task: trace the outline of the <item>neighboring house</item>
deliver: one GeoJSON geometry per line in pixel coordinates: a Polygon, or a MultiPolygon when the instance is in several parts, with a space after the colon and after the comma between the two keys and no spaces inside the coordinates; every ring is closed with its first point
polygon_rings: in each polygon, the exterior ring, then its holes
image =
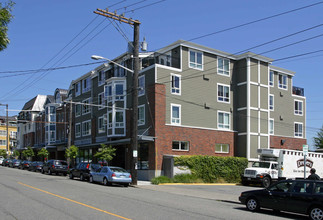
{"type": "MultiPolygon", "coordinates": [[[[257,148],[276,148],[301,149],[306,142],[305,130],[306,100],[303,89],[291,85],[295,73],[272,65],[273,59],[248,52],[240,55],[234,55],[190,42],[180,40],[155,52],[140,52],[140,69],[138,83],[138,179],[147,179],[167,173],[168,157],[184,155],[241,156],[251,161],[258,159],[257,148]]],[[[73,117],[71,132],[73,144],[80,149],[77,162],[92,160],[95,153],[101,148],[101,144],[111,145],[117,149],[115,158],[109,163],[129,169],[132,150],[130,145],[132,108],[132,74],[111,62],[100,66],[71,82],[66,103],[72,103],[73,117]]],[[[57,134],[58,122],[64,122],[66,127],[69,117],[65,114],[70,111],[63,108],[69,104],[62,104],[56,111],[56,135],[46,132],[47,146],[54,146],[59,149],[57,141],[63,139],[62,146],[66,146],[66,133],[57,134]]],[[[125,53],[112,60],[132,70],[133,63],[131,54],[125,53]]],[[[57,153],[50,156],[59,157],[63,154],[57,153]]],[[[52,103],[45,106],[57,106],[52,103]]],[[[55,130],[48,127],[47,131],[55,130]]]]}
{"type": "Polygon", "coordinates": [[[12,116],[8,117],[8,134],[7,131],[7,117],[5,116],[0,116],[0,149],[2,149],[10,151],[10,150],[14,150],[17,146],[17,116],[12,116]],[[8,145],[8,149],[7,148],[7,143],[9,143],[8,145]]]}
{"type": "Polygon", "coordinates": [[[44,112],[44,107],[46,103],[51,103],[53,100],[53,96],[42,95],[38,95],[32,99],[25,104],[21,112],[19,113],[18,118],[18,144],[17,149],[23,150],[24,149],[30,146],[30,147],[34,147],[35,146],[35,142],[39,137],[36,138],[36,123],[39,115],[43,110],[44,112]]]}

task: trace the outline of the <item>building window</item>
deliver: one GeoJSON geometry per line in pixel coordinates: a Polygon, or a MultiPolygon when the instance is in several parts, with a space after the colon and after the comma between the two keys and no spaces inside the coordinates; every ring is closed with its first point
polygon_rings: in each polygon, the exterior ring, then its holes
{"type": "Polygon", "coordinates": [[[115,98],[117,100],[124,100],[124,84],[116,84],[115,87],[115,95],[116,93],[115,98]]]}
{"type": "Polygon", "coordinates": [[[274,71],[270,71],[269,76],[269,84],[272,88],[274,85],[274,71]]]}
{"type": "Polygon", "coordinates": [[[171,124],[175,124],[180,125],[181,123],[181,106],[179,105],[171,104],[171,124]]]}
{"type": "Polygon", "coordinates": [[[216,144],[215,149],[215,153],[229,153],[229,144],[216,144]]]}
{"type": "Polygon", "coordinates": [[[98,86],[100,86],[104,84],[105,82],[105,71],[101,70],[103,71],[99,71],[98,74],[98,86]]]}
{"type": "Polygon", "coordinates": [[[113,99],[112,94],[112,84],[111,83],[106,86],[105,87],[105,92],[104,90],[105,96],[105,97],[108,101],[108,102],[112,101],[112,97],[113,99]]]}
{"type": "Polygon", "coordinates": [[[273,135],[274,133],[274,119],[270,119],[269,122],[269,134],[273,135]]]}
{"type": "Polygon", "coordinates": [[[105,108],[104,97],[104,93],[99,93],[98,96],[98,106],[99,104],[98,108],[99,110],[105,108]]]}
{"type": "Polygon", "coordinates": [[[169,66],[171,66],[171,52],[167,52],[169,53],[166,53],[162,55],[159,56],[159,64],[169,66]]]}
{"type": "Polygon", "coordinates": [[[75,115],[76,117],[81,116],[81,112],[82,106],[83,105],[77,104],[75,106],[75,115]]]}
{"type": "Polygon", "coordinates": [[[189,67],[192,68],[198,69],[201,70],[203,69],[203,54],[200,52],[190,50],[189,53],[189,67]]]}
{"type": "Polygon", "coordinates": [[[303,124],[301,123],[295,123],[295,137],[303,137],[303,124]]]}
{"type": "Polygon", "coordinates": [[[189,151],[189,142],[183,141],[173,141],[172,144],[172,150],[179,151],[189,151]]]}
{"type": "Polygon", "coordinates": [[[145,123],[145,105],[142,105],[138,107],[138,126],[146,124],[145,123]]]}
{"type": "Polygon", "coordinates": [[[116,111],[115,126],[117,128],[123,128],[124,126],[124,112],[122,111],[116,111]]]}
{"type": "Polygon", "coordinates": [[[81,124],[80,123],[76,123],[75,126],[75,136],[76,138],[81,136],[81,124]]]}
{"type": "Polygon", "coordinates": [[[108,115],[108,128],[112,128],[113,126],[112,113],[113,112],[109,112],[108,115]]]}
{"type": "Polygon", "coordinates": [[[91,122],[89,119],[88,121],[82,122],[82,136],[86,136],[91,135],[91,122]]]}
{"type": "Polygon", "coordinates": [[[181,75],[179,75],[171,74],[171,93],[174,94],[180,95],[181,93],[181,75]]]}
{"type": "Polygon", "coordinates": [[[230,75],[229,71],[229,67],[230,63],[229,59],[221,58],[223,57],[218,57],[218,74],[228,76],[230,75]]]}
{"type": "Polygon", "coordinates": [[[10,131],[10,138],[15,139],[17,138],[17,132],[15,131],[10,131]]]}
{"type": "Polygon", "coordinates": [[[0,130],[0,136],[7,136],[7,134],[6,130],[0,130]]]}
{"type": "Polygon", "coordinates": [[[229,90],[230,92],[230,87],[226,85],[224,85],[218,84],[218,101],[221,102],[225,102],[229,103],[230,101],[230,95],[229,90]]]}
{"type": "Polygon", "coordinates": [[[299,115],[302,116],[303,114],[303,101],[295,100],[295,104],[294,113],[295,115],[299,115]]]}
{"type": "Polygon", "coordinates": [[[87,114],[91,112],[91,106],[89,105],[90,103],[90,99],[91,98],[87,99],[82,102],[83,104],[82,108],[83,107],[82,113],[83,115],[87,114]]]}
{"type": "Polygon", "coordinates": [[[5,146],[6,146],[6,140],[0,140],[0,145],[5,146]]]}
{"type": "Polygon", "coordinates": [[[98,118],[98,133],[104,133],[105,131],[105,119],[104,118],[106,117],[102,116],[98,118]]]}
{"type": "Polygon", "coordinates": [[[138,80],[138,88],[139,86],[138,96],[141,96],[145,94],[145,75],[143,75],[139,77],[138,80]]]}
{"type": "Polygon", "coordinates": [[[90,91],[91,87],[91,78],[89,77],[83,80],[82,81],[83,86],[82,90],[82,94],[83,93],[90,91]]]}
{"type": "Polygon", "coordinates": [[[230,129],[230,113],[224,112],[218,112],[218,127],[219,129],[223,129],[227,130],[230,129]]]}
{"type": "Polygon", "coordinates": [[[274,96],[273,95],[269,95],[269,109],[273,111],[274,109],[274,96]]]}
{"type": "Polygon", "coordinates": [[[75,96],[79,96],[81,93],[81,83],[79,82],[75,84],[75,96]]]}
{"type": "Polygon", "coordinates": [[[278,77],[278,87],[282,89],[286,89],[287,91],[287,76],[282,74],[279,74],[278,77]]]}

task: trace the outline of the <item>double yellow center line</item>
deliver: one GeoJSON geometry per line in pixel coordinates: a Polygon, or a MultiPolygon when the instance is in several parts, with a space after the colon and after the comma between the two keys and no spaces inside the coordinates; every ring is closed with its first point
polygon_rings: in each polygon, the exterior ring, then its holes
{"type": "Polygon", "coordinates": [[[108,214],[119,218],[127,220],[131,220],[131,219],[115,214],[98,208],[82,203],[65,197],[49,192],[32,186],[19,182],[18,183],[18,184],[31,188],[44,193],[60,198],[68,201],[74,203],[87,207],[91,209],[93,209],[97,211],[102,212],[106,214],[108,214]]]}

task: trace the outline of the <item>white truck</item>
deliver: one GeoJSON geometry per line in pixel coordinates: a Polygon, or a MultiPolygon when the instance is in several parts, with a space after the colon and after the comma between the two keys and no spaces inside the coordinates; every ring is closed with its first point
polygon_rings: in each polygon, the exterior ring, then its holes
{"type": "MultiPolygon", "coordinates": [[[[298,179],[304,178],[304,156],[302,151],[282,149],[258,149],[257,152],[260,156],[258,161],[253,162],[251,167],[245,169],[244,173],[242,177],[242,184],[247,185],[251,183],[261,183],[264,187],[268,187],[273,182],[278,180],[287,179],[298,179]]],[[[322,179],[323,175],[323,153],[308,152],[306,159],[306,178],[310,173],[311,167],[316,168],[316,172],[322,179]]]]}

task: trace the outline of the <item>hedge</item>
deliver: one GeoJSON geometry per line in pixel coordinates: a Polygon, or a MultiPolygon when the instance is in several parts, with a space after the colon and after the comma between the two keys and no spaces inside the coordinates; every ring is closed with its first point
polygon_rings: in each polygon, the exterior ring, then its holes
{"type": "Polygon", "coordinates": [[[227,182],[236,183],[241,181],[241,174],[243,174],[244,170],[248,165],[248,161],[246,158],[236,157],[227,157],[207,156],[203,156],[198,155],[194,156],[182,156],[174,158],[174,162],[175,166],[187,166],[191,171],[195,175],[200,178],[205,182],[213,183],[218,182],[222,179],[227,182]]]}

